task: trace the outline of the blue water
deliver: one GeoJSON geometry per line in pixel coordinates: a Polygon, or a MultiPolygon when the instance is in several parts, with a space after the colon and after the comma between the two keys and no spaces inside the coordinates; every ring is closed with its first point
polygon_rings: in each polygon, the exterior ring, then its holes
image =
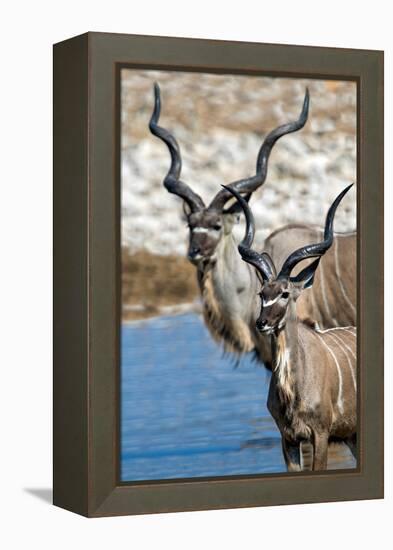
{"type": "MultiPolygon", "coordinates": [[[[252,361],[251,356],[243,358],[239,366],[235,366],[230,356],[223,357],[221,349],[212,340],[200,317],[194,313],[165,317],[122,325],[121,371],[121,481],[151,480],[269,473],[286,471],[281,452],[280,435],[266,408],[269,374],[263,367],[252,361]]],[[[345,467],[344,463],[336,467],[345,467]]]]}

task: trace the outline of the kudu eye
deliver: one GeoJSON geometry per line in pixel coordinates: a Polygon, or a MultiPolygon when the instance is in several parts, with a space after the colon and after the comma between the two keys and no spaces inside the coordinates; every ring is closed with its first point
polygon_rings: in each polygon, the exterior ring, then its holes
{"type": "Polygon", "coordinates": [[[289,292],[285,291],[283,292],[282,293],[282,298],[287,299],[289,296],[289,292]]]}
{"type": "Polygon", "coordinates": [[[213,229],[217,231],[221,230],[221,226],[222,228],[221,224],[215,224],[213,227],[213,229]]]}

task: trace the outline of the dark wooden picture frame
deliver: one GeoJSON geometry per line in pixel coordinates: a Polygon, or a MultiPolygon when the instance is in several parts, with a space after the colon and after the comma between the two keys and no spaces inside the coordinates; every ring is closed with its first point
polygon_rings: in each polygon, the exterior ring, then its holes
{"type": "Polygon", "coordinates": [[[88,33],[54,45],[54,488],[54,504],[89,517],[363,499],[383,498],[383,52],[373,51],[93,33],[88,33]],[[120,223],[119,100],[118,87],[121,67],[243,74],[350,80],[357,82],[358,284],[358,330],[360,458],[357,470],[227,477],[223,478],[126,483],[119,482],[119,341],[120,297],[120,223]]]}

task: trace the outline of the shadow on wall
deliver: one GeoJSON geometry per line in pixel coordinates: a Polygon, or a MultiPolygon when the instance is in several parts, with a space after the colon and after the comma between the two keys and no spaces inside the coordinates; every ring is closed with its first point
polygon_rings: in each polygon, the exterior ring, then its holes
{"type": "Polygon", "coordinates": [[[49,504],[53,504],[53,490],[49,488],[24,488],[23,491],[35,497],[40,500],[49,504]]]}

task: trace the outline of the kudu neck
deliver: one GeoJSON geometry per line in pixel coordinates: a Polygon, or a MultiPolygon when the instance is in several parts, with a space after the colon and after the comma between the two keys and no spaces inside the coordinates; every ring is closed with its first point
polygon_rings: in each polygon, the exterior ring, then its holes
{"type": "Polygon", "coordinates": [[[298,379],[302,376],[301,370],[302,366],[299,360],[300,345],[299,340],[299,324],[297,319],[295,302],[292,299],[288,305],[286,316],[286,322],[284,327],[272,335],[273,374],[276,378],[277,385],[284,401],[288,404],[293,403],[296,391],[297,383],[298,379]]]}
{"type": "Polygon", "coordinates": [[[257,286],[258,282],[253,269],[242,261],[235,241],[232,235],[224,235],[218,244],[213,258],[206,260],[198,265],[198,279],[203,303],[204,315],[210,331],[216,340],[225,340],[226,349],[237,351],[241,353],[253,350],[255,346],[252,332],[256,317],[253,311],[253,307],[256,303],[257,286]]]}
{"type": "Polygon", "coordinates": [[[237,244],[233,235],[231,232],[230,232],[223,235],[217,245],[214,254],[209,258],[204,259],[198,266],[198,272],[205,272],[215,270],[224,273],[226,269],[228,278],[232,275],[238,273],[244,273],[248,271],[248,266],[242,260],[238,251],[237,244]]]}
{"type": "Polygon", "coordinates": [[[278,339],[282,336],[284,336],[288,342],[298,342],[298,321],[296,309],[296,302],[292,299],[290,299],[287,308],[285,319],[285,323],[284,327],[276,332],[273,337],[274,339],[278,339]]]}

